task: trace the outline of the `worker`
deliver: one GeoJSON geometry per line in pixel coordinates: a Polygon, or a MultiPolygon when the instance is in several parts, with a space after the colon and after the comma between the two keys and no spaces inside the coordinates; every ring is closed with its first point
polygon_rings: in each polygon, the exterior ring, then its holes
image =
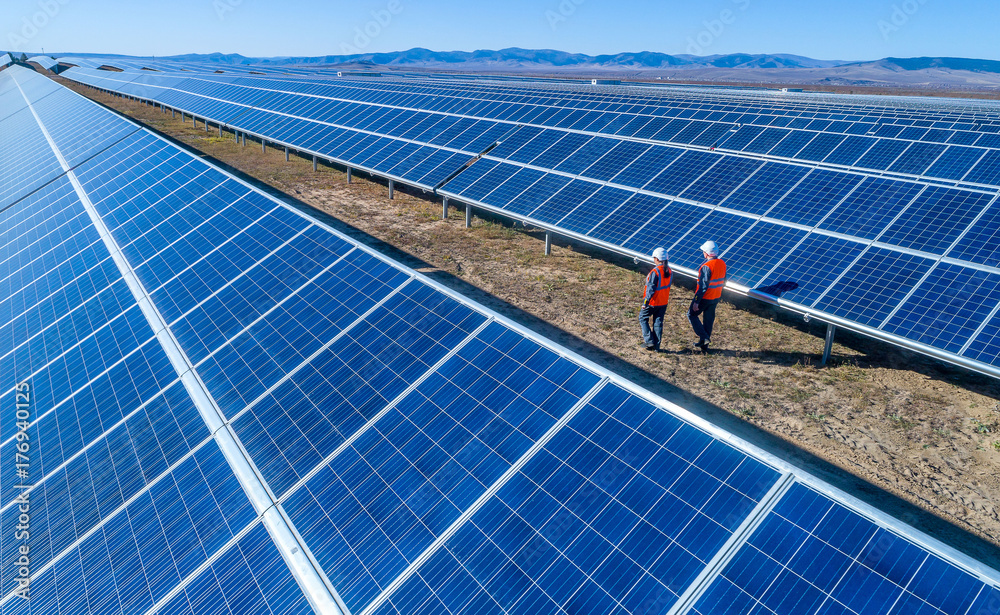
{"type": "Polygon", "coordinates": [[[666,250],[661,247],[655,249],[652,254],[654,267],[647,275],[643,302],[639,317],[646,350],[651,351],[658,351],[662,340],[663,321],[669,299],[672,276],[672,272],[668,263],[668,256],[666,250]],[[652,329],[648,322],[652,318],[652,329]]]}
{"type": "Polygon", "coordinates": [[[707,352],[711,342],[711,338],[715,317],[716,307],[721,298],[722,291],[726,282],[726,263],[718,257],[718,247],[714,241],[709,240],[700,246],[705,261],[699,268],[695,295],[689,310],[689,319],[698,340],[694,343],[694,347],[700,348],[702,352],[707,352]],[[698,317],[703,316],[703,322],[698,317]]]}

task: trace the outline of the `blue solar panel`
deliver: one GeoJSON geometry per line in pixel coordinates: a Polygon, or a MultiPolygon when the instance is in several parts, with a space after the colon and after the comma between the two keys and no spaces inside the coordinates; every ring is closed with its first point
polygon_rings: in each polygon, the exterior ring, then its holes
{"type": "Polygon", "coordinates": [[[390,597],[393,612],[453,612],[474,607],[477,612],[665,612],[778,477],[777,473],[616,387],[607,386],[550,441],[431,558],[390,597]]]}
{"type": "Polygon", "coordinates": [[[839,173],[817,169],[813,171],[799,183],[772,208],[766,212],[766,216],[810,227],[815,225],[832,211],[862,180],[862,176],[839,173]]]}
{"type": "Polygon", "coordinates": [[[843,203],[819,224],[819,228],[866,239],[875,239],[913,199],[921,190],[921,186],[916,184],[878,178],[866,178],[843,202],[843,203]]]}
{"type": "Polygon", "coordinates": [[[760,215],[768,210],[811,171],[807,167],[770,163],[764,164],[757,173],[724,200],[720,203],[725,207],[760,215]]]}
{"type": "MultiPolygon", "coordinates": [[[[61,444],[45,452],[36,502],[48,525],[32,609],[142,612],[158,604],[164,612],[303,612],[329,582],[352,612],[662,612],[670,609],[743,524],[758,516],[780,473],[768,464],[633,394],[602,380],[590,367],[318,225],[147,133],[118,134],[109,121],[105,141],[74,172],[94,208],[87,211],[67,181],[58,179],[0,215],[1,271],[9,271],[0,359],[16,370],[31,369],[41,404],[53,409],[31,426],[36,440],[61,444]],[[132,269],[157,312],[152,320],[121,277],[122,262],[132,269]],[[122,257],[114,262],[89,219],[107,228],[122,257]],[[228,425],[215,431],[204,398],[228,425]],[[173,335],[151,335],[161,316],[173,335]],[[266,496],[255,494],[242,459],[266,496]],[[302,546],[310,557],[289,566],[302,546]],[[194,371],[178,369],[178,352],[194,371]],[[271,506],[282,521],[258,513],[271,506]]],[[[777,204],[810,169],[724,155],[561,134],[522,151],[619,184],[610,186],[483,158],[454,180],[463,197],[642,252],[663,245],[680,267],[700,265],[699,243],[712,237],[725,252],[735,282],[828,310],[913,339],[938,331],[928,343],[979,357],[992,345],[999,274],[833,237],[759,219],[753,195],[777,204]],[[651,188],[682,193],[685,203],[634,192],[644,172],[651,188]],[[925,320],[937,311],[953,314],[946,322],[925,320]]],[[[312,113],[385,132],[376,137],[338,128],[336,149],[353,160],[440,181],[470,159],[469,153],[395,141],[396,124],[412,124],[422,137],[440,143],[489,126],[458,118],[418,120],[417,110],[324,100],[312,113]]],[[[838,177],[816,189],[857,190],[827,218],[833,232],[874,234],[903,214],[878,241],[942,246],[896,230],[902,220],[947,219],[959,235],[987,204],[966,190],[937,188],[936,199],[907,206],[915,185],[817,170],[838,177]],[[896,203],[878,222],[856,229],[841,209],[864,211],[877,199],[896,203]]],[[[581,107],[563,115],[525,99],[483,106],[529,121],[562,120],[589,130],[623,131],[621,109],[581,107]]],[[[717,139],[731,116],[716,109],[692,109],[657,125],[655,135],[697,143],[717,139]]],[[[287,84],[288,89],[390,103],[430,95],[400,86],[382,90],[344,80],[329,84],[287,84]]],[[[856,528],[871,520],[808,530],[855,557],[856,528]]],[[[932,577],[962,580],[958,562],[924,552],[932,577]]],[[[67,150],[87,151],[88,137],[52,120],[67,150]]],[[[840,202],[831,194],[823,208],[801,201],[800,225],[840,202]]],[[[935,606],[953,604],[933,588],[910,594],[935,606]]],[[[425,104],[441,109],[472,103],[441,97],[425,104]]],[[[833,123],[788,120],[786,126],[832,129],[833,123]]],[[[198,84],[190,89],[230,96],[233,89],[198,84]]],[[[966,603],[982,605],[990,592],[979,587],[966,603]]],[[[767,538],[795,540],[798,530],[781,529],[767,538]]],[[[853,606],[854,594],[830,592],[831,598],[853,606]]],[[[0,503],[10,521],[12,494],[4,493],[0,503]]],[[[298,106],[297,93],[271,103],[298,106]]],[[[5,590],[14,587],[10,569],[2,573],[5,590]]],[[[965,234],[989,244],[985,230],[965,234]]],[[[786,582],[775,567],[771,581],[786,582]]],[[[12,468],[0,468],[5,485],[12,468]]]]}
{"type": "Polygon", "coordinates": [[[814,306],[820,309],[877,328],[932,266],[934,261],[919,256],[873,247],[864,253],[842,276],[814,306]]]}
{"type": "Polygon", "coordinates": [[[865,249],[866,245],[839,238],[814,233],[806,237],[803,243],[790,252],[766,278],[758,283],[756,290],[809,307],[830,285],[865,249]]]}
{"type": "Polygon", "coordinates": [[[860,615],[880,613],[937,613],[954,614],[983,613],[998,591],[967,572],[947,565],[944,561],[920,546],[877,525],[804,485],[796,484],[787,493],[698,601],[691,612],[707,615],[713,613],[797,615],[803,613],[855,613],[860,615]]]}
{"type": "Polygon", "coordinates": [[[957,354],[984,320],[993,312],[1000,299],[1000,274],[986,272],[948,263],[941,263],[932,271],[931,275],[914,290],[913,294],[884,326],[884,330],[926,343],[957,354]]]}
{"type": "Polygon", "coordinates": [[[727,275],[728,279],[748,287],[755,287],[769,271],[803,240],[807,232],[800,229],[764,222],[759,222],[753,226],[722,255],[727,263],[727,268],[732,267],[734,273],[727,275]]]}
{"type": "Polygon", "coordinates": [[[582,234],[586,234],[599,223],[614,212],[623,204],[631,198],[636,193],[618,188],[606,186],[595,193],[574,210],[558,221],[559,226],[582,234]]]}
{"type": "Polygon", "coordinates": [[[541,436],[597,382],[598,378],[501,326],[492,323],[331,460],[325,462],[318,474],[285,498],[290,516],[319,554],[319,559],[350,609],[357,613],[442,533],[541,436]]]}
{"type": "Polygon", "coordinates": [[[938,253],[943,253],[994,197],[990,195],[974,193],[945,188],[930,187],[921,193],[899,218],[879,237],[879,241],[919,250],[938,253]]]}

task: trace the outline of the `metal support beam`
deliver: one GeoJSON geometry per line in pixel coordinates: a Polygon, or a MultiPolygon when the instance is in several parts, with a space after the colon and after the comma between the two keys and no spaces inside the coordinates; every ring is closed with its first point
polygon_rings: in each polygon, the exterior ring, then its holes
{"type": "Polygon", "coordinates": [[[171,110],[171,116],[173,120],[175,117],[175,111],[172,107],[171,110]]]}
{"type": "Polygon", "coordinates": [[[551,233],[546,230],[545,239],[545,248],[544,252],[545,256],[551,256],[551,233]]]}
{"type": "Polygon", "coordinates": [[[241,134],[242,146],[246,147],[246,133],[244,132],[242,133],[241,134]]]}
{"type": "Polygon", "coordinates": [[[197,117],[192,115],[192,127],[195,128],[197,127],[197,117]]]}
{"type": "Polygon", "coordinates": [[[219,137],[221,138],[223,135],[223,128],[221,124],[219,124],[219,137]]]}
{"type": "Polygon", "coordinates": [[[389,179],[388,183],[389,195],[389,199],[392,200],[394,199],[394,181],[389,179]]]}
{"type": "Polygon", "coordinates": [[[314,172],[317,171],[317,158],[314,154],[312,159],[313,165],[313,170],[314,172]]]}
{"type": "Polygon", "coordinates": [[[836,330],[836,326],[833,324],[828,324],[825,340],[825,346],[820,366],[825,366],[830,358],[833,343],[836,330]]]}
{"type": "Polygon", "coordinates": [[[286,146],[284,149],[285,157],[285,161],[288,162],[289,160],[289,148],[286,146]]]}
{"type": "Polygon", "coordinates": [[[262,143],[261,141],[262,147],[262,153],[266,153],[266,142],[262,137],[262,143]]]}
{"type": "Polygon", "coordinates": [[[472,218],[472,206],[467,203],[465,214],[465,228],[471,228],[472,218]]]}
{"type": "Polygon", "coordinates": [[[442,219],[447,219],[448,215],[448,197],[443,197],[443,202],[442,207],[443,205],[442,214],[442,219]]]}
{"type": "Polygon", "coordinates": [[[351,167],[347,167],[347,183],[350,184],[352,183],[352,169],[351,167]]]}

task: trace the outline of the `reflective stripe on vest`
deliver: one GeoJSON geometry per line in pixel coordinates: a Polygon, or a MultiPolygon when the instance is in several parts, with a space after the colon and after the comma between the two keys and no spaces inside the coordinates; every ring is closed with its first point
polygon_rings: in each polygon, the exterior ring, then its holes
{"type": "Polygon", "coordinates": [[[652,270],[647,276],[647,288],[650,277],[655,272],[659,271],[659,286],[655,287],[653,293],[648,302],[650,306],[659,306],[668,304],[672,278],[672,271],[663,265],[659,265],[652,270]]]}
{"type": "MultiPolygon", "coordinates": [[[[711,300],[720,298],[726,282],[726,265],[721,259],[713,258],[705,262],[701,267],[708,267],[710,273],[709,282],[702,297],[705,300],[711,300]]],[[[699,286],[700,284],[700,273],[699,275],[699,286]]]]}

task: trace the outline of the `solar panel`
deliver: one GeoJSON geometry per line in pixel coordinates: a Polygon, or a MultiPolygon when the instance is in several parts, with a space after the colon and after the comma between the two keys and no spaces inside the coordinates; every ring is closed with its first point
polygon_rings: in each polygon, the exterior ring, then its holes
{"type": "MultiPolygon", "coordinates": [[[[726,566],[756,544],[769,519],[835,514],[852,522],[813,525],[807,530],[858,558],[859,526],[897,537],[893,547],[922,555],[933,567],[904,586],[906,594],[943,609],[981,603],[1000,583],[1000,576],[962,556],[824,486],[829,505],[792,499],[808,475],[339,234],[142,129],[120,136],[112,121],[100,122],[104,147],[70,170],[62,153],[92,140],[59,123],[60,108],[30,105],[31,114],[64,173],[0,213],[9,288],[2,352],[21,353],[14,370],[38,393],[32,435],[45,472],[32,476],[32,522],[45,529],[32,541],[32,603],[16,598],[13,568],[2,570],[4,611],[109,612],[206,612],[212,609],[372,613],[453,612],[666,612],[717,599],[719,582],[742,583],[726,566]],[[951,593],[938,599],[942,576],[951,593]]],[[[806,231],[703,205],[627,191],[553,173],[540,177],[520,194],[556,176],[574,196],[583,185],[611,214],[594,228],[622,229],[612,213],[631,206],[659,212],[680,247],[696,241],[689,230],[706,227],[735,250],[757,232],[792,245],[806,231]]],[[[545,210],[583,228],[591,224],[569,198],[545,210]]],[[[802,532],[781,524],[765,538],[794,542],[802,532]]],[[[5,488],[0,521],[14,523],[13,493],[5,488]]],[[[15,68],[0,76],[0,82],[42,79],[15,68]]],[[[4,532],[0,548],[8,558],[20,544],[4,532]]],[[[943,284],[949,279],[940,265],[923,283],[943,284]]],[[[819,586],[822,571],[806,569],[800,578],[819,586]]],[[[980,276],[983,293],[994,293],[993,277],[980,276]]],[[[0,423],[9,452],[14,426],[0,423]]],[[[852,604],[845,593],[830,590],[830,598],[852,604]]],[[[10,486],[12,468],[3,467],[0,480],[10,486]]],[[[903,324],[918,309],[896,313],[903,324]]],[[[14,406],[13,387],[1,399],[14,406]]]]}

